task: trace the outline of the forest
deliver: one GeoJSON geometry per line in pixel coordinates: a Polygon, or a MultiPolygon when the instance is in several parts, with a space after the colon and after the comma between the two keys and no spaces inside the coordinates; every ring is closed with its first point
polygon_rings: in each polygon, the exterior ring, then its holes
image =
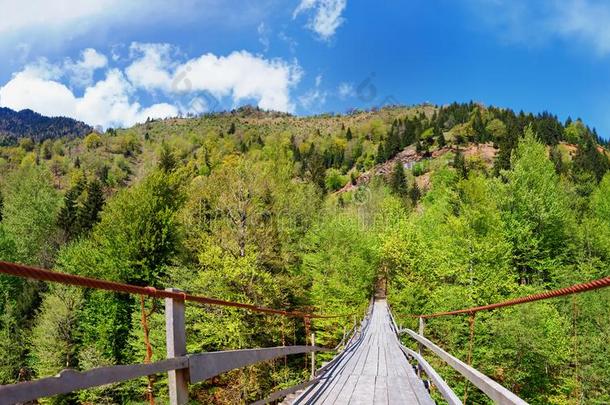
{"type": "MultiPolygon", "coordinates": [[[[68,273],[157,288],[174,287],[200,295],[281,309],[339,313],[363,312],[379,280],[388,282],[388,299],[400,324],[416,329],[416,320],[409,315],[461,309],[561,287],[610,275],[610,162],[607,141],[580,119],[561,121],[552,113],[531,114],[469,102],[439,106],[428,104],[302,117],[249,107],[197,117],[151,120],[133,127],[78,136],[13,138],[0,148],[0,259],[68,273]]],[[[532,404],[600,404],[610,402],[610,317],[610,291],[599,291],[480,313],[476,318],[472,365],[532,404]]],[[[145,356],[139,299],[127,295],[0,276],[0,385],[53,375],[67,367],[83,370],[106,365],[139,363],[145,356]]],[[[188,351],[197,352],[305,343],[304,322],[228,308],[189,305],[186,312],[188,351]]],[[[247,403],[308,378],[302,355],[233,371],[190,388],[196,403],[222,404],[247,403]]],[[[40,400],[50,404],[144,403],[147,380],[142,379],[40,400]]],[[[460,359],[468,356],[469,325],[467,316],[429,319],[425,335],[460,359]]],[[[148,299],[153,360],[166,358],[163,303],[148,299]]],[[[336,346],[352,318],[331,318],[312,321],[319,345],[336,346]]],[[[431,354],[426,356],[461,397],[467,389],[468,403],[485,404],[489,400],[431,354]]],[[[167,398],[165,377],[157,376],[154,397],[167,398]]]]}

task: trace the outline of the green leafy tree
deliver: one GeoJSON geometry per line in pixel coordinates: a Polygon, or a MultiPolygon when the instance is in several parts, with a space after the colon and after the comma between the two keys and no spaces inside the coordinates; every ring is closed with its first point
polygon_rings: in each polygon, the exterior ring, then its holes
{"type": "Polygon", "coordinates": [[[325,183],[326,189],[332,192],[338,190],[344,186],[347,182],[347,178],[341,174],[340,170],[333,168],[331,168],[326,171],[326,176],[325,183]]]}
{"type": "Polygon", "coordinates": [[[33,166],[28,166],[12,173],[8,177],[4,191],[5,197],[2,222],[6,233],[10,235],[15,245],[15,259],[23,263],[40,265],[48,267],[52,262],[56,246],[56,220],[59,208],[60,200],[58,193],[54,190],[49,173],[41,167],[33,166]]]}
{"type": "Polygon", "coordinates": [[[78,364],[77,354],[78,332],[78,310],[82,304],[83,296],[83,290],[54,284],[51,291],[44,295],[41,306],[35,320],[35,324],[32,330],[32,367],[38,376],[43,377],[57,374],[61,370],[67,368],[75,368],[78,364]]]}
{"type": "Polygon", "coordinates": [[[570,212],[566,194],[562,187],[552,162],[548,159],[545,146],[538,142],[531,128],[527,128],[523,137],[516,149],[512,161],[512,170],[506,173],[507,182],[504,199],[506,229],[513,246],[513,263],[518,270],[522,283],[536,281],[549,281],[557,267],[569,259],[572,246],[571,237],[574,215],[570,212]]]}

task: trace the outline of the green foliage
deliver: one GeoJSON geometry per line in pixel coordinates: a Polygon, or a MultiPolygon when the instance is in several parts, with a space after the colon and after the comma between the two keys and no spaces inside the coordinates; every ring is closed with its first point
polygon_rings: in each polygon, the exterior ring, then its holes
{"type": "MultiPolygon", "coordinates": [[[[311,302],[320,307],[321,311],[331,314],[350,313],[364,305],[367,301],[371,294],[376,275],[377,265],[376,245],[374,237],[354,217],[336,212],[329,212],[318,225],[313,228],[307,236],[305,243],[305,252],[303,258],[303,272],[310,278],[311,286],[311,302]]],[[[322,328],[318,336],[319,341],[329,346],[335,345],[339,342],[341,329],[335,326],[327,329],[322,328]]],[[[319,326],[334,326],[346,319],[316,320],[319,326]]]]}
{"type": "Polygon", "coordinates": [[[468,167],[467,169],[465,158],[463,153],[459,150],[455,153],[455,155],[453,161],[453,166],[460,177],[465,178],[469,177],[468,176],[468,167]]]}
{"type": "Polygon", "coordinates": [[[164,141],[161,145],[161,148],[159,160],[159,167],[163,172],[168,173],[172,171],[176,168],[177,162],[173,152],[167,144],[164,141]]]}
{"type": "Polygon", "coordinates": [[[325,185],[327,190],[334,191],[338,190],[344,186],[348,182],[347,177],[342,175],[338,169],[331,168],[326,171],[325,185]]]}
{"type": "Polygon", "coordinates": [[[403,164],[397,160],[394,165],[390,180],[390,186],[393,192],[400,196],[405,196],[408,192],[408,186],[403,164]]]}
{"type": "MultiPolygon", "coordinates": [[[[0,184],[5,205],[0,204],[0,259],[52,267],[63,272],[161,288],[169,285],[207,296],[278,308],[335,313],[362,311],[375,288],[389,283],[389,299],[402,322],[413,327],[406,315],[480,305],[610,275],[610,178],[606,151],[600,148],[601,138],[579,120],[562,123],[547,112],[536,115],[467,103],[446,106],[397,107],[342,116],[295,117],[248,108],[191,119],[156,121],[82,138],[22,141],[20,146],[0,146],[0,184]],[[413,153],[413,149],[429,157],[406,173],[398,158],[384,181],[388,159],[413,153]],[[444,144],[458,145],[463,152],[448,155],[444,144]],[[350,191],[333,193],[351,181],[350,191]],[[472,144],[489,143],[482,149],[472,144]]],[[[602,290],[573,300],[556,300],[476,315],[473,365],[533,403],[599,403],[610,400],[607,352],[610,323],[605,322],[610,294],[602,290]]],[[[139,301],[134,297],[102,291],[73,289],[0,275],[0,384],[50,375],[67,366],[83,370],[108,365],[142,362],[144,352],[139,301]]],[[[305,343],[304,323],[235,309],[187,306],[188,347],[190,352],[305,343]]],[[[250,367],[192,387],[193,398],[200,403],[251,402],[304,379],[302,356],[250,367]]],[[[53,403],[125,403],[143,400],[145,378],[46,400],[53,403]]],[[[468,321],[464,316],[430,320],[425,334],[457,357],[467,359],[468,321]]],[[[334,346],[352,319],[335,318],[312,322],[319,343],[334,346]]],[[[154,361],[164,357],[165,333],[161,302],[156,302],[157,310],[149,319],[154,361]]],[[[445,366],[434,364],[461,396],[466,384],[445,366]]],[[[163,376],[154,390],[161,403],[167,398],[163,376]]],[[[487,403],[484,395],[469,389],[468,402],[487,403]]]]}
{"type": "Polygon", "coordinates": [[[56,230],[55,223],[59,207],[60,200],[58,194],[52,187],[49,173],[41,167],[33,166],[27,166],[11,174],[7,179],[4,191],[5,198],[4,202],[2,223],[5,231],[11,238],[15,246],[14,259],[23,263],[49,266],[53,260],[53,255],[56,248],[56,230]]]}
{"type": "Polygon", "coordinates": [[[100,135],[94,132],[85,137],[83,142],[85,147],[90,150],[92,150],[97,148],[102,145],[102,140],[100,135]]]}
{"type": "Polygon", "coordinates": [[[489,122],[486,126],[486,132],[490,134],[495,141],[497,142],[504,138],[507,134],[507,128],[505,123],[501,119],[495,118],[489,122]]]}
{"type": "Polygon", "coordinates": [[[94,228],[92,237],[103,250],[127,263],[127,268],[118,269],[115,275],[119,280],[140,285],[156,285],[165,274],[165,267],[170,264],[171,258],[177,253],[179,242],[177,212],[184,202],[183,181],[178,173],[171,176],[154,171],[143,182],[119,193],[109,202],[102,213],[99,225],[94,228]]]}
{"type": "Polygon", "coordinates": [[[413,176],[418,177],[428,172],[430,169],[429,161],[425,160],[424,161],[418,162],[413,165],[412,170],[413,176]]]}
{"type": "Polygon", "coordinates": [[[506,174],[507,182],[503,201],[505,222],[508,236],[513,246],[513,264],[518,271],[522,282],[530,282],[534,280],[545,281],[552,279],[552,269],[568,260],[571,254],[573,225],[566,193],[563,189],[551,161],[547,159],[546,148],[536,140],[531,129],[527,129],[512,158],[512,170],[506,174]]]}
{"type": "Polygon", "coordinates": [[[82,290],[64,286],[56,285],[52,290],[44,296],[32,332],[32,367],[38,376],[46,376],[53,375],[65,368],[74,368],[77,364],[76,352],[78,336],[78,309],[82,305],[83,295],[82,290]]]}

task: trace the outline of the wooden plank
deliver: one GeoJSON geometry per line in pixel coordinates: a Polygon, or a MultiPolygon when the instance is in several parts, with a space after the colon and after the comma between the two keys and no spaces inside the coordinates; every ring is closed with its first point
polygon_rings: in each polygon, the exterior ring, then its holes
{"type": "Polygon", "coordinates": [[[191,383],[196,383],[218,375],[225,372],[287,355],[309,353],[319,351],[330,351],[330,349],[314,346],[304,346],[286,346],[271,348],[263,348],[203,353],[188,356],[189,360],[189,374],[191,383]]]}
{"type": "Polygon", "coordinates": [[[387,364],[386,351],[385,349],[388,343],[387,339],[384,335],[384,337],[380,342],[378,360],[379,361],[378,368],[378,376],[384,377],[388,375],[388,369],[387,364]]]}
{"type": "Polygon", "coordinates": [[[441,394],[442,394],[444,399],[451,405],[462,405],[462,402],[448,385],[442,378],[431,366],[425,359],[416,352],[408,348],[400,346],[404,353],[416,359],[416,360],[426,374],[438,389],[441,394]]]}
{"type": "Polygon", "coordinates": [[[388,405],[388,397],[387,376],[377,376],[375,382],[374,400],[373,403],[375,405],[388,405]]]}
{"type": "Polygon", "coordinates": [[[341,390],[338,394],[333,404],[338,405],[346,404],[346,405],[351,403],[352,397],[360,376],[358,375],[352,374],[347,376],[347,379],[343,385],[341,390]]]}
{"type": "Polygon", "coordinates": [[[250,405],[264,405],[280,399],[285,397],[288,395],[308,387],[314,384],[317,384],[320,380],[319,378],[315,378],[315,379],[307,381],[303,383],[296,385],[290,387],[276,392],[270,395],[266,398],[262,400],[256,401],[250,405]]]}
{"type": "Polygon", "coordinates": [[[375,375],[360,375],[354,388],[350,402],[350,405],[369,405],[374,403],[375,389],[375,375]]]}
{"type": "MultiPolygon", "coordinates": [[[[165,298],[165,305],[167,358],[173,358],[186,355],[185,312],[185,306],[184,301],[170,298],[165,298]]],[[[188,370],[170,370],[168,374],[169,398],[170,405],[183,405],[188,403],[188,370]]],[[[173,292],[182,292],[174,288],[166,288],[166,291],[173,292]]]]}
{"type": "Polygon", "coordinates": [[[362,336],[355,335],[349,340],[345,349],[328,364],[320,368],[317,372],[320,380],[319,384],[303,393],[292,403],[297,404],[307,404],[315,402],[320,403],[329,403],[328,398],[338,386],[340,391],[340,389],[346,380],[342,380],[343,372],[350,363],[353,357],[359,354],[357,349],[360,345],[362,336]]]}
{"type": "Polygon", "coordinates": [[[296,405],[313,404],[397,404],[434,404],[423,384],[417,377],[402,351],[396,334],[396,330],[386,304],[385,300],[378,300],[374,304],[357,339],[350,342],[347,349],[348,353],[335,366],[318,375],[322,381],[304,393],[292,403],[296,405]]]}
{"type": "Polygon", "coordinates": [[[524,405],[528,403],[498,383],[460,360],[452,356],[433,343],[431,341],[409,329],[405,331],[414,339],[435,353],[448,364],[466,378],[473,384],[480,389],[498,404],[505,405],[513,404],[524,405]]]}
{"type": "Polygon", "coordinates": [[[404,389],[404,379],[398,376],[391,376],[387,378],[388,396],[388,403],[392,405],[407,404],[418,404],[417,399],[413,392],[404,389]]]}
{"type": "Polygon", "coordinates": [[[103,367],[81,372],[69,369],[61,371],[57,376],[49,377],[36,380],[9,385],[0,386],[0,405],[5,405],[32,401],[39,398],[62,394],[80,390],[119,382],[178,369],[188,369],[188,358],[184,356],[146,364],[124,365],[103,367]]]}

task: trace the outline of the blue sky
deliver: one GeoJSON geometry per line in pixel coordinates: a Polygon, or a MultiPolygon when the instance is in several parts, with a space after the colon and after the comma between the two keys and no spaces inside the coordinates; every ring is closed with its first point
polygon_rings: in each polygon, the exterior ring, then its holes
{"type": "Polygon", "coordinates": [[[0,0],[3,16],[0,27],[0,105],[16,109],[31,108],[47,115],[69,115],[93,125],[126,126],[150,118],[231,108],[247,103],[303,115],[324,112],[344,112],[351,108],[368,108],[387,103],[415,104],[426,101],[438,104],[470,100],[532,112],[551,111],[563,119],[581,117],[607,138],[610,133],[610,2],[595,0],[435,0],[365,2],[361,0],[241,0],[176,0],[170,3],[158,0],[30,1],[0,0]]]}

